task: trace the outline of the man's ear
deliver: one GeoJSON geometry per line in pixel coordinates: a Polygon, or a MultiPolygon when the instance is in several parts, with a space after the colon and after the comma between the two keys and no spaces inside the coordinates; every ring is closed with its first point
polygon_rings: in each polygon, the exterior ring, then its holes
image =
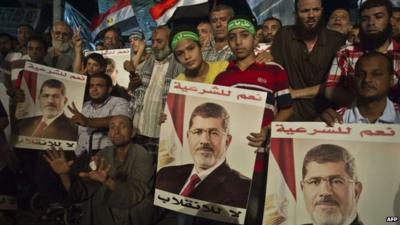
{"type": "Polygon", "coordinates": [[[363,187],[361,182],[356,182],[355,185],[355,191],[354,189],[355,193],[355,196],[357,203],[358,201],[362,191],[363,187]]]}
{"type": "Polygon", "coordinates": [[[107,93],[110,94],[112,92],[113,88],[112,86],[108,88],[107,93]]]}
{"type": "Polygon", "coordinates": [[[67,96],[66,98],[65,96],[64,105],[66,105],[67,104],[68,100],[67,96]]]}
{"type": "Polygon", "coordinates": [[[227,134],[226,143],[226,148],[228,149],[229,146],[232,140],[232,135],[231,134],[227,134]]]}

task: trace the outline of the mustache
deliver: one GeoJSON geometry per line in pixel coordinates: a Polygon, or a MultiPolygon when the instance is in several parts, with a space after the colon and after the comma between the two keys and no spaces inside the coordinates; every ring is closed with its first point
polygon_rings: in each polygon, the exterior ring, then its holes
{"type": "Polygon", "coordinates": [[[56,107],[58,105],[54,104],[51,103],[44,106],[45,107],[56,107]]]}
{"type": "Polygon", "coordinates": [[[208,151],[213,151],[213,148],[211,146],[207,145],[203,145],[201,146],[197,148],[196,147],[196,151],[201,151],[199,150],[208,151]]]}
{"type": "Polygon", "coordinates": [[[328,204],[340,205],[339,204],[339,203],[330,196],[324,196],[324,197],[315,203],[315,205],[320,205],[329,203],[328,204]]]}

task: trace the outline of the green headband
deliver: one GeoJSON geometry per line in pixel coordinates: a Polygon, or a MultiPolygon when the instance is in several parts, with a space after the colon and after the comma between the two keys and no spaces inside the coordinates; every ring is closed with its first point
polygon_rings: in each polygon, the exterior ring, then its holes
{"type": "Polygon", "coordinates": [[[188,39],[198,42],[200,41],[199,36],[195,33],[191,31],[183,31],[174,35],[173,40],[172,38],[171,47],[173,51],[176,47],[176,46],[180,41],[188,39]]]}
{"type": "Polygon", "coordinates": [[[255,29],[254,25],[249,21],[245,19],[234,19],[230,21],[229,20],[228,27],[228,32],[230,32],[234,29],[241,28],[246,30],[254,36],[256,32],[255,29]]]}

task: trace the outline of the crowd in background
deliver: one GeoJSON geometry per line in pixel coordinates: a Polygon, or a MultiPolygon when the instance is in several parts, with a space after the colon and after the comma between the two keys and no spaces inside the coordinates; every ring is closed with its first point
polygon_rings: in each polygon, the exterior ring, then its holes
{"type": "MultiPolygon", "coordinates": [[[[17,196],[19,209],[28,209],[33,196],[40,196],[44,203],[44,213],[50,209],[85,201],[81,224],[224,224],[219,222],[176,214],[152,205],[156,172],[160,126],[167,118],[163,113],[170,83],[174,79],[221,85],[267,92],[267,97],[261,131],[256,129],[248,137],[249,145],[266,150],[257,152],[256,161],[245,224],[261,224],[264,207],[267,145],[272,121],[323,121],[331,126],[335,123],[400,123],[400,91],[399,87],[400,65],[400,8],[394,8],[389,0],[366,0],[359,9],[359,24],[352,24],[348,10],[340,8],[333,11],[325,25],[321,0],[294,0],[296,24],[283,27],[279,18],[270,17],[258,24],[249,16],[236,14],[229,5],[216,5],[209,14],[209,20],[198,23],[196,27],[181,25],[171,30],[168,26],[158,26],[152,31],[151,47],[146,47],[144,33],[137,29],[129,36],[130,60],[124,61],[124,68],[129,74],[129,83],[123,84],[117,82],[115,61],[95,52],[84,56],[83,42],[78,29],[71,27],[64,21],[55,22],[49,34],[39,34],[28,24],[20,24],[17,39],[6,33],[0,33],[0,60],[2,64],[22,59],[43,65],[85,75],[87,79],[83,108],[79,110],[69,102],[67,107],[73,116],[63,125],[63,130],[70,126],[76,129],[77,147],[74,153],[51,148],[48,152],[30,149],[14,148],[6,140],[4,131],[10,123],[13,133],[23,125],[17,123],[14,116],[17,104],[25,101],[26,95],[9,76],[3,75],[0,80],[4,85],[10,98],[9,109],[0,108],[0,184],[0,194],[17,196]],[[96,169],[85,170],[86,164],[81,162],[91,157],[96,169]]],[[[61,116],[65,97],[61,85],[56,83],[43,85],[41,92],[52,90],[59,93],[47,100],[50,107],[47,120],[44,109],[42,121],[46,123],[45,128],[38,128],[31,132],[33,136],[41,137],[55,119],[61,116]]],[[[126,46],[118,29],[111,27],[103,32],[102,40],[96,43],[96,50],[120,49],[126,46]]],[[[14,212],[7,212],[10,217],[16,219],[14,212]]]]}

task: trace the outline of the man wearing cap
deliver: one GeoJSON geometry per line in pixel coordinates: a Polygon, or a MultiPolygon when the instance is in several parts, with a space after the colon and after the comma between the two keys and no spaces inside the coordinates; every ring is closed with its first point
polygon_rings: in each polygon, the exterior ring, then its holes
{"type": "MultiPolygon", "coordinates": [[[[235,17],[228,22],[228,43],[237,60],[230,62],[226,71],[218,75],[213,84],[261,91],[266,92],[267,96],[261,132],[252,136],[247,137],[253,147],[260,147],[266,139],[266,134],[269,126],[272,121],[286,121],[292,114],[292,100],[289,93],[289,89],[286,71],[279,65],[275,63],[260,64],[256,61],[256,57],[254,52],[256,31],[254,22],[250,19],[245,17],[235,17]]],[[[255,169],[253,176],[253,183],[250,193],[249,216],[247,216],[247,223],[252,224],[258,224],[256,220],[261,217],[253,214],[260,212],[263,202],[258,199],[262,199],[263,185],[265,188],[265,176],[264,161],[265,153],[261,151],[257,153],[255,169]]]]}
{"type": "Polygon", "coordinates": [[[141,69],[137,67],[144,61],[145,57],[144,58],[145,52],[145,37],[143,32],[139,30],[135,30],[137,31],[133,31],[131,35],[130,34],[129,39],[131,47],[131,61],[136,69],[141,69]]]}

